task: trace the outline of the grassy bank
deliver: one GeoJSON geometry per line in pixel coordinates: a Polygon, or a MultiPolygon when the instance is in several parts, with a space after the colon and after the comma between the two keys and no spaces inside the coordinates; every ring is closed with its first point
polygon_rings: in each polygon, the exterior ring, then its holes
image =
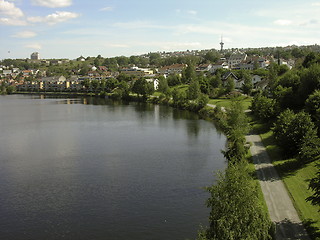
{"type": "Polygon", "coordinates": [[[320,238],[320,218],[319,207],[313,206],[309,201],[308,203],[305,199],[313,194],[308,188],[309,180],[315,176],[317,171],[316,164],[320,162],[315,162],[307,164],[301,164],[298,160],[294,158],[290,159],[283,159],[282,155],[281,150],[275,143],[273,133],[266,125],[256,123],[252,126],[259,132],[263,142],[266,148],[268,153],[271,158],[287,189],[295,207],[308,232],[312,239],[319,240],[320,238]]]}

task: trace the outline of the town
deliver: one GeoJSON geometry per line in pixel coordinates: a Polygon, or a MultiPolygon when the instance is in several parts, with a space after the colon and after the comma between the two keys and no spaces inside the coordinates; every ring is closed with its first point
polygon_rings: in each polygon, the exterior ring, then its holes
{"type": "Polygon", "coordinates": [[[267,76],[270,65],[275,63],[286,69],[290,69],[306,55],[309,51],[320,51],[318,45],[300,47],[296,46],[290,46],[283,48],[237,49],[223,49],[223,43],[221,40],[221,49],[183,51],[171,52],[162,52],[150,53],[138,56],[124,57],[104,58],[100,55],[96,57],[86,57],[81,56],[75,60],[63,59],[41,59],[39,53],[35,52],[31,54],[30,59],[4,59],[0,64],[0,80],[2,87],[6,86],[8,91],[53,92],[93,92],[97,93],[103,91],[111,92],[117,85],[120,81],[126,77],[132,81],[138,78],[144,78],[147,82],[152,83],[155,90],[157,90],[159,83],[159,77],[167,78],[169,86],[176,85],[170,81],[170,76],[183,77],[183,73],[190,64],[195,72],[206,77],[220,75],[222,86],[227,86],[227,80],[231,78],[235,89],[240,91],[244,84],[243,71],[249,72],[253,89],[263,89],[267,86],[268,80],[267,76]],[[113,84],[114,88],[106,87],[113,84]]]}

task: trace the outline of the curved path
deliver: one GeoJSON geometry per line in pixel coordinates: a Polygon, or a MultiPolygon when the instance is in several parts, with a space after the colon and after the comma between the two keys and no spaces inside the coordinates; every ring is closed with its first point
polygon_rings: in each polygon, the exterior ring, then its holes
{"type": "Polygon", "coordinates": [[[251,134],[246,136],[247,142],[251,142],[252,144],[250,148],[257,174],[266,203],[268,208],[271,221],[276,224],[276,240],[294,240],[292,239],[310,240],[306,231],[303,226],[301,221],[285,187],[269,157],[259,135],[251,134]]]}

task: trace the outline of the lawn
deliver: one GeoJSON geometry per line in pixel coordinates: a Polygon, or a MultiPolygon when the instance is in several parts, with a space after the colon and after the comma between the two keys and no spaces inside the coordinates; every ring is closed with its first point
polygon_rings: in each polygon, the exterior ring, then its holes
{"type": "Polygon", "coordinates": [[[274,164],[281,176],[289,192],[295,206],[310,235],[312,235],[312,239],[320,239],[320,218],[319,207],[314,206],[305,200],[308,196],[312,195],[312,191],[308,189],[308,180],[312,178],[316,175],[317,168],[316,167],[316,162],[311,163],[303,165],[295,158],[291,159],[282,159],[281,154],[281,150],[275,144],[272,131],[268,131],[261,134],[260,135],[269,155],[272,159],[274,164]]]}
{"type": "Polygon", "coordinates": [[[233,99],[227,98],[210,99],[209,102],[209,104],[212,104],[221,107],[226,107],[226,108],[230,107],[232,102],[236,100],[236,101],[240,101],[245,111],[246,110],[250,108],[252,98],[251,97],[241,96],[233,99]]]}

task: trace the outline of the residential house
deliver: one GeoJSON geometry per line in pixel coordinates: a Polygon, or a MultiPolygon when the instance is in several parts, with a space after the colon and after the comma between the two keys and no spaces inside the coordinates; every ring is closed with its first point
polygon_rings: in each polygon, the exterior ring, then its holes
{"type": "Polygon", "coordinates": [[[201,72],[203,72],[210,71],[212,67],[212,64],[203,64],[199,65],[196,69],[196,71],[201,72]]]}
{"type": "Polygon", "coordinates": [[[254,68],[254,63],[250,61],[251,62],[242,62],[238,64],[234,65],[232,69],[237,70],[235,69],[240,70],[253,70],[254,68]]]}
{"type": "Polygon", "coordinates": [[[70,82],[65,80],[67,79],[63,76],[57,77],[59,76],[55,76],[53,77],[46,77],[41,79],[40,84],[40,88],[41,90],[52,91],[62,91],[68,89],[70,86],[70,82]]]}
{"type": "Polygon", "coordinates": [[[106,66],[98,66],[99,71],[106,72],[108,70],[106,66]]]}
{"type": "Polygon", "coordinates": [[[152,75],[153,74],[153,70],[141,68],[136,67],[132,67],[130,68],[125,68],[120,70],[120,72],[125,74],[130,75],[141,77],[149,75],[152,75]]]}
{"type": "Polygon", "coordinates": [[[24,77],[30,76],[33,75],[33,70],[23,70],[22,73],[24,77]]]}
{"type": "Polygon", "coordinates": [[[212,66],[210,70],[211,73],[215,73],[217,69],[228,69],[229,67],[227,62],[225,61],[220,61],[215,64],[213,65],[212,66]]]}
{"type": "Polygon", "coordinates": [[[3,74],[1,75],[5,76],[9,76],[13,73],[12,70],[8,69],[10,70],[7,69],[5,70],[3,70],[3,74]]]}
{"type": "Polygon", "coordinates": [[[181,74],[183,70],[187,67],[187,64],[174,64],[169,66],[165,66],[163,67],[158,69],[158,73],[162,75],[179,74],[181,74]]]}
{"type": "Polygon", "coordinates": [[[224,73],[221,78],[223,86],[225,87],[227,85],[227,81],[231,78],[234,82],[235,86],[236,89],[240,89],[241,88],[243,84],[243,80],[242,79],[238,79],[238,78],[233,72],[229,71],[225,73],[224,73]]]}

